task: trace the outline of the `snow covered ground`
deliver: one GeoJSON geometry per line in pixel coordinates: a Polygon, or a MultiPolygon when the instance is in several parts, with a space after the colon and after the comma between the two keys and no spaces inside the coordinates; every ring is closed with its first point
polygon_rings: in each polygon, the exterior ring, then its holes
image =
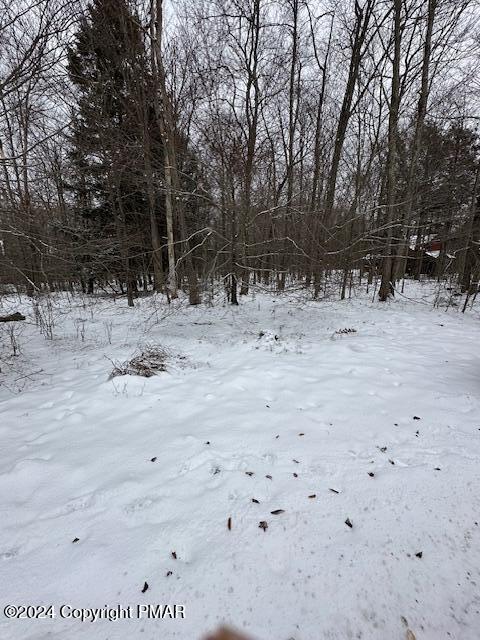
{"type": "Polygon", "coordinates": [[[1,328],[0,421],[0,580],[2,605],[55,605],[55,619],[0,619],[1,640],[50,640],[197,639],[224,620],[258,640],[405,639],[408,626],[419,640],[477,640],[480,636],[480,314],[434,310],[419,298],[421,291],[407,288],[409,298],[382,305],[366,299],[312,302],[299,295],[249,297],[238,307],[189,308],[181,302],[169,308],[147,297],[131,311],[123,301],[54,302],[53,341],[40,336],[27,301],[3,301],[3,309],[25,310],[29,320],[14,327],[22,353],[14,359],[7,325],[1,328]],[[145,604],[184,604],[186,619],[81,622],[58,614],[60,606],[101,608],[145,604]],[[114,362],[126,360],[148,343],[169,349],[168,370],[148,379],[132,375],[108,379],[114,362]]]}

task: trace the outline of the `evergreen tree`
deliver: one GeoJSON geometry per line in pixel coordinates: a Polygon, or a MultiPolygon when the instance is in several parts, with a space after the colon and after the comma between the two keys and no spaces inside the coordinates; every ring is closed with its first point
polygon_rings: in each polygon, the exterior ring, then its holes
{"type": "Polygon", "coordinates": [[[117,275],[121,283],[126,282],[130,304],[136,289],[135,273],[144,273],[149,271],[151,249],[148,228],[149,211],[155,218],[156,225],[161,213],[161,178],[156,175],[162,168],[162,146],[155,122],[152,93],[153,87],[148,65],[148,57],[138,17],[131,11],[127,0],[93,0],[88,8],[86,17],[81,23],[68,56],[68,73],[77,90],[77,108],[71,134],[75,175],[72,187],[88,233],[94,233],[96,240],[108,241],[109,246],[89,257],[89,268],[98,272],[100,265],[117,275]],[[149,202],[148,195],[147,178],[157,191],[149,202]],[[149,176],[145,177],[148,154],[149,176]]]}

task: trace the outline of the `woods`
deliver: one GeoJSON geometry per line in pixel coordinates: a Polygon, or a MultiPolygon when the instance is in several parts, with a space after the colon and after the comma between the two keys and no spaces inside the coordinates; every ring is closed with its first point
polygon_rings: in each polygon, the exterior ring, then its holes
{"type": "Polygon", "coordinates": [[[314,2],[307,0],[216,0],[206,3],[187,0],[170,5],[160,0],[39,0],[35,3],[3,1],[0,35],[2,54],[0,86],[0,286],[33,296],[54,291],[125,294],[131,307],[138,296],[155,290],[173,300],[182,289],[195,306],[213,289],[223,288],[233,306],[253,286],[275,291],[303,288],[319,299],[329,289],[344,299],[355,286],[371,286],[383,302],[402,290],[404,278],[434,277],[447,288],[475,297],[479,276],[479,144],[477,128],[480,92],[476,70],[480,60],[479,16],[473,0],[438,0],[314,2]]]}
{"type": "Polygon", "coordinates": [[[124,640],[128,638],[263,640],[401,640],[478,639],[480,560],[480,392],[480,0],[0,0],[0,482],[3,489],[0,558],[3,598],[0,639],[124,640]]]}

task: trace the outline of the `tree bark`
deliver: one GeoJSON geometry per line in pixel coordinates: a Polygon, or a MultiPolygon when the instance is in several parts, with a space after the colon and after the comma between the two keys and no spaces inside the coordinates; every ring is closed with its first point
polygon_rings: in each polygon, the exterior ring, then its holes
{"type": "Polygon", "coordinates": [[[394,294],[393,275],[392,241],[393,235],[393,226],[396,215],[396,205],[395,201],[396,189],[396,171],[398,136],[398,124],[400,101],[400,67],[401,45],[401,22],[402,0],[394,0],[394,10],[393,43],[394,47],[393,68],[389,120],[387,165],[386,206],[387,214],[386,218],[387,238],[382,268],[382,278],[378,296],[380,301],[385,301],[394,294]]]}

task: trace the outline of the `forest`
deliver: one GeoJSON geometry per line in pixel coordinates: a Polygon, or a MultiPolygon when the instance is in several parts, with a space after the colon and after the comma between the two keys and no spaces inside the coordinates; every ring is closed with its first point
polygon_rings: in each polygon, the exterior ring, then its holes
{"type": "Polygon", "coordinates": [[[479,45],[478,7],[473,0],[350,0],[343,2],[296,0],[186,0],[164,7],[162,1],[126,0],[40,0],[33,3],[4,0],[0,28],[2,59],[0,131],[1,152],[0,201],[1,285],[35,296],[50,291],[125,294],[131,307],[137,297],[155,290],[174,300],[180,291],[187,291],[191,305],[210,298],[220,285],[233,305],[254,286],[273,291],[304,287],[317,299],[333,286],[344,299],[364,277],[383,301],[396,294],[405,278],[434,277],[472,298],[478,285],[479,199],[478,81],[479,45]]]}
{"type": "Polygon", "coordinates": [[[480,0],[0,0],[0,639],[9,640],[479,640],[480,529],[480,0]]]}

